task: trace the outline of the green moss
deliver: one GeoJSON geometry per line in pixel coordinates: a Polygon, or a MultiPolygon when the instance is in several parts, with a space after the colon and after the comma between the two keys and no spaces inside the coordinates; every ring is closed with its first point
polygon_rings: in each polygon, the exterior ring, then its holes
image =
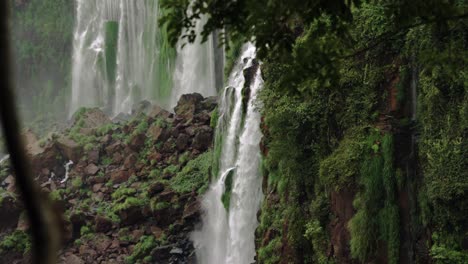
{"type": "Polygon", "coordinates": [[[221,197],[221,200],[226,210],[229,210],[230,204],[230,200],[232,192],[233,177],[235,173],[235,170],[231,170],[228,175],[227,175],[224,183],[225,187],[225,190],[221,197]]]}
{"type": "Polygon", "coordinates": [[[155,236],[142,236],[137,244],[136,244],[132,253],[126,260],[127,263],[132,263],[130,264],[136,263],[139,261],[137,260],[147,259],[148,256],[150,256],[151,251],[158,245],[157,240],[153,237],[155,236]]]}
{"type": "Polygon", "coordinates": [[[209,184],[211,175],[211,171],[212,151],[207,151],[196,158],[188,162],[187,165],[170,180],[170,184],[171,188],[180,193],[189,192],[193,190],[200,194],[204,192],[207,188],[209,184]]]}
{"type": "Polygon", "coordinates": [[[261,259],[261,263],[270,264],[274,264],[279,263],[280,259],[281,261],[281,255],[277,253],[280,252],[281,248],[281,238],[277,237],[269,242],[266,246],[260,248],[258,252],[258,257],[260,261],[261,259]]]}
{"type": "Polygon", "coordinates": [[[4,251],[9,252],[13,251],[24,254],[25,253],[30,251],[31,247],[31,240],[28,234],[23,231],[17,230],[11,234],[4,237],[3,238],[0,242],[0,252],[4,251]]]}

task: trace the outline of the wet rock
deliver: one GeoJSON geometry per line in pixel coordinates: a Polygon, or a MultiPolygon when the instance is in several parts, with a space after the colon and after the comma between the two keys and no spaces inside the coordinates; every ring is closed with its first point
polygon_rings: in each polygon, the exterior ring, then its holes
{"type": "Polygon", "coordinates": [[[170,253],[171,249],[172,251],[172,246],[170,245],[166,245],[168,246],[161,246],[156,248],[152,250],[151,255],[155,261],[161,261],[169,258],[171,254],[170,253]]]}
{"type": "Polygon", "coordinates": [[[194,93],[190,94],[186,94],[182,95],[178,102],[177,106],[174,109],[177,116],[181,117],[186,120],[192,120],[196,112],[199,107],[200,102],[204,100],[203,96],[197,93],[194,93]]]}
{"type": "Polygon", "coordinates": [[[112,157],[114,153],[119,152],[123,149],[123,145],[122,142],[118,141],[106,147],[105,149],[107,156],[112,157]]]}
{"type": "Polygon", "coordinates": [[[90,164],[85,168],[85,172],[87,176],[97,175],[95,174],[99,171],[99,167],[94,164],[90,164]]]}
{"type": "Polygon", "coordinates": [[[57,145],[59,149],[63,154],[67,160],[71,160],[76,163],[80,160],[82,152],[82,149],[80,145],[71,139],[67,137],[63,137],[57,140],[57,145]]]}

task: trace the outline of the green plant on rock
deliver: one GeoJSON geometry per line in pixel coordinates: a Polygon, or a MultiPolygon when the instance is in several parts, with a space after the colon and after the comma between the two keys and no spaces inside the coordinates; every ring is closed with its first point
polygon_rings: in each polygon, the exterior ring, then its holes
{"type": "MultiPolygon", "coordinates": [[[[147,257],[150,256],[151,251],[157,246],[158,246],[157,240],[152,236],[142,236],[137,244],[136,244],[132,253],[126,260],[126,262],[130,264],[137,263],[141,260],[149,261],[152,260],[147,257]]],[[[143,263],[147,263],[149,262],[145,262],[143,263]]]]}
{"type": "Polygon", "coordinates": [[[0,242],[0,254],[3,250],[8,252],[13,251],[24,254],[25,253],[31,250],[31,240],[28,234],[23,231],[17,230],[12,233],[2,238],[0,242]]]}
{"type": "Polygon", "coordinates": [[[170,180],[170,184],[171,188],[180,193],[189,192],[194,190],[201,194],[208,188],[210,180],[211,172],[212,151],[207,151],[196,158],[188,162],[184,168],[179,172],[170,180]]]}

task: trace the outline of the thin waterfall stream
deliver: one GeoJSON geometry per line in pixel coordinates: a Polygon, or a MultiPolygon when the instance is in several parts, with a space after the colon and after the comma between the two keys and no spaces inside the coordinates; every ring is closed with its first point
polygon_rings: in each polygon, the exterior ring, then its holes
{"type": "Polygon", "coordinates": [[[262,87],[263,83],[260,70],[255,60],[255,47],[251,44],[247,44],[242,55],[232,73],[229,80],[229,84],[225,89],[220,104],[220,115],[216,133],[222,133],[222,148],[219,163],[219,178],[214,179],[209,189],[203,198],[202,205],[204,213],[202,217],[203,224],[200,230],[193,232],[192,237],[197,253],[198,263],[209,264],[246,264],[254,262],[255,254],[255,230],[258,224],[256,214],[260,207],[262,196],[260,170],[260,142],[262,135],[260,128],[260,115],[256,106],[257,93],[262,87]],[[243,89],[250,89],[250,94],[246,111],[243,106],[243,89]],[[250,68],[254,70],[252,80],[245,80],[244,71],[250,68]],[[230,201],[227,206],[223,201],[223,197],[230,192],[230,201]]]}

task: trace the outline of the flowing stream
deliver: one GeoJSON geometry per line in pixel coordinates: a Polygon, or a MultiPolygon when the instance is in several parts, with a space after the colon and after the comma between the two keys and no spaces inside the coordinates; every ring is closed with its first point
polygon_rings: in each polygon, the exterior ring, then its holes
{"type": "Polygon", "coordinates": [[[203,198],[202,205],[204,212],[202,219],[203,224],[200,230],[195,231],[192,235],[199,263],[206,264],[248,264],[254,262],[255,254],[255,230],[258,224],[256,215],[262,199],[260,168],[260,141],[262,136],[260,128],[260,115],[257,110],[256,103],[257,93],[263,85],[260,70],[257,68],[250,86],[250,97],[246,111],[244,111],[242,92],[246,83],[243,70],[253,66],[255,55],[255,46],[247,44],[242,55],[232,73],[229,80],[229,86],[225,88],[220,104],[220,115],[217,128],[217,138],[222,138],[221,151],[219,163],[219,178],[214,179],[209,189],[203,198]],[[222,201],[223,194],[230,193],[230,202],[227,210],[222,201]]]}

